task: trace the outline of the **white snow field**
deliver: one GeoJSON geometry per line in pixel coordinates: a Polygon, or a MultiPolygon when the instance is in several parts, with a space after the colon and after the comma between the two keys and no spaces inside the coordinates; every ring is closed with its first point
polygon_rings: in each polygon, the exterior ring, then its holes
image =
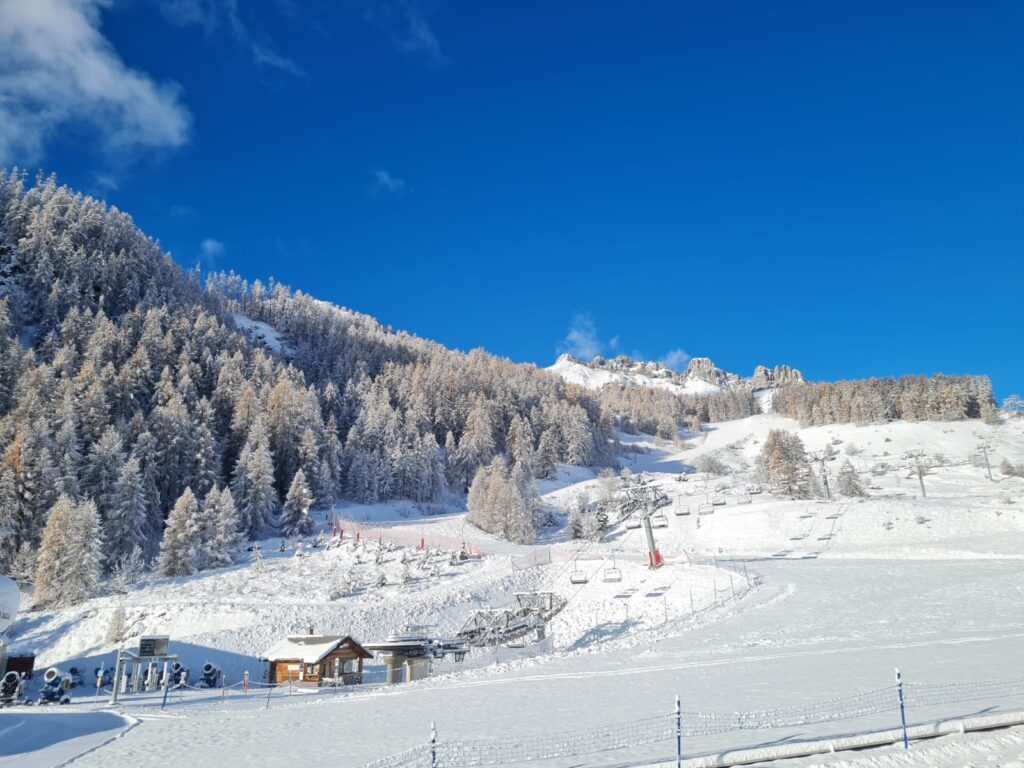
{"type": "MultiPolygon", "coordinates": [[[[174,692],[162,711],[158,695],[127,695],[116,709],[139,722],[116,739],[126,723],[91,730],[80,745],[37,717],[109,717],[107,699],[77,688],[69,707],[0,711],[0,733],[32,732],[29,748],[0,737],[0,765],[60,765],[79,752],[74,766],[159,765],[359,766],[427,742],[434,721],[445,766],[475,765],[473,749],[542,768],[674,765],[673,698],[681,697],[684,757],[705,761],[732,750],[760,748],[763,759],[782,746],[899,728],[894,667],[905,676],[909,725],[1024,711],[1024,480],[999,473],[1000,460],[1024,461],[1024,418],[993,427],[973,422],[799,428],[795,422],[769,414],[710,427],[684,446],[621,435],[633,450],[622,462],[671,497],[666,526],[654,531],[666,566],[648,571],[643,531],[616,524],[601,544],[567,541],[562,530],[543,530],[536,546],[511,545],[479,532],[456,509],[400,504],[338,507],[347,529],[342,547],[277,551],[276,542],[264,542],[264,564],[245,563],[185,579],[145,579],[125,596],[107,595],[70,610],[24,613],[13,627],[17,646],[36,648],[40,665],[92,667],[113,654],[104,637],[114,608],[125,606],[130,636],[163,632],[192,669],[214,660],[234,684],[247,669],[255,682],[263,671],[255,657],[287,633],[331,632],[373,642],[408,625],[434,625],[437,635],[451,635],[475,608],[508,605],[518,591],[553,590],[569,601],[542,644],[474,651],[464,663],[438,662],[430,679],[398,687],[370,683],[334,691],[203,691],[174,692]],[[796,430],[812,452],[832,444],[831,478],[847,457],[861,472],[871,495],[865,500],[793,501],[755,492],[749,468],[769,428],[796,430]],[[660,741],[593,753],[614,733],[664,729],[660,741]],[[698,455],[713,451],[736,472],[713,478],[689,471],[698,455]],[[920,449],[926,456],[926,498],[904,455],[920,449]],[[449,551],[464,542],[482,557],[452,566],[449,551]],[[521,761],[558,739],[563,757],[521,761]],[[974,457],[981,443],[989,449],[993,481],[974,457]],[[461,763],[446,742],[499,741],[464,749],[461,763]],[[601,581],[613,558],[622,582],[601,581]],[[569,584],[573,569],[588,573],[586,585],[569,584]],[[713,500],[727,502],[702,516],[697,509],[713,500]]],[[[785,765],[874,766],[1013,766],[1024,759],[1024,731],[1019,727],[913,743],[789,760],[785,765]]],[[[589,469],[561,468],[558,479],[539,484],[545,503],[562,510],[581,491],[596,497],[599,481],[589,469]]]]}

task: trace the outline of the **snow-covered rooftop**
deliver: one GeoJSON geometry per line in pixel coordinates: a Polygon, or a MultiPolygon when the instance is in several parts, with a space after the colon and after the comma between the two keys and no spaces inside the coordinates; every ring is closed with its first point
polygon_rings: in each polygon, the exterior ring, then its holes
{"type": "MultiPolygon", "coordinates": [[[[341,645],[352,638],[345,636],[304,635],[306,636],[289,636],[265,652],[264,657],[267,661],[288,661],[297,659],[307,664],[317,663],[341,645]]],[[[358,649],[359,645],[352,641],[358,649]]]]}

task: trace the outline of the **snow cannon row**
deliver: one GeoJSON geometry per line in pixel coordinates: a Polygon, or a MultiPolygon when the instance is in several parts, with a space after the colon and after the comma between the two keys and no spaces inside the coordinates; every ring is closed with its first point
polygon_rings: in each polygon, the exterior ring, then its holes
{"type": "MultiPolygon", "coordinates": [[[[37,702],[38,705],[60,704],[65,705],[70,703],[70,698],[66,693],[72,686],[70,675],[64,675],[57,667],[51,667],[43,674],[43,682],[37,702]]],[[[0,681],[0,707],[8,707],[18,705],[32,705],[31,701],[25,696],[24,687],[25,678],[22,674],[15,671],[8,671],[0,681]]]]}

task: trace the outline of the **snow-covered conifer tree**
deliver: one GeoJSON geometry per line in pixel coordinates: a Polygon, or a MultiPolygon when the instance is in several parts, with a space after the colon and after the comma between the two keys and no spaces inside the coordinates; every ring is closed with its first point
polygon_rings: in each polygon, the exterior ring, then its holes
{"type": "Polygon", "coordinates": [[[313,522],[308,512],[313,504],[314,500],[304,473],[300,467],[296,473],[291,484],[284,504],[281,522],[281,531],[283,536],[306,536],[313,532],[313,522]]]}
{"type": "Polygon", "coordinates": [[[138,459],[131,455],[121,467],[111,498],[111,503],[104,522],[105,561],[109,568],[131,553],[137,547],[143,550],[147,545],[147,499],[138,459]]]}
{"type": "Polygon", "coordinates": [[[848,459],[842,463],[839,472],[837,482],[839,493],[844,496],[855,497],[862,497],[867,495],[855,469],[848,459]]]}
{"type": "Polygon", "coordinates": [[[158,571],[163,576],[187,576],[195,573],[198,547],[196,524],[199,514],[199,504],[190,488],[186,487],[175,503],[167,519],[158,560],[158,571]]]}
{"type": "Polygon", "coordinates": [[[70,605],[81,602],[91,597],[99,580],[101,565],[101,540],[99,515],[95,505],[91,500],[75,505],[69,497],[61,496],[50,511],[44,531],[35,573],[35,596],[38,603],[44,605],[70,605]]]}

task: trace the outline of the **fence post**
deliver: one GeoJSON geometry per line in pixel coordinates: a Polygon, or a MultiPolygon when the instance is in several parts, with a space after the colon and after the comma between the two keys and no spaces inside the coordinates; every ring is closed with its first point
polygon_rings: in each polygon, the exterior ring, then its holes
{"type": "Polygon", "coordinates": [[[681,768],[682,758],[681,744],[682,730],[681,705],[678,693],[675,698],[676,735],[677,757],[677,768],[681,768]]]}
{"type": "Polygon", "coordinates": [[[437,744],[435,723],[431,720],[430,745],[431,768],[437,768],[437,757],[436,742],[437,744]]]}
{"type": "Polygon", "coordinates": [[[905,705],[902,679],[900,671],[897,667],[895,671],[900,711],[904,748],[909,750],[909,745],[905,713],[905,705]]]}

